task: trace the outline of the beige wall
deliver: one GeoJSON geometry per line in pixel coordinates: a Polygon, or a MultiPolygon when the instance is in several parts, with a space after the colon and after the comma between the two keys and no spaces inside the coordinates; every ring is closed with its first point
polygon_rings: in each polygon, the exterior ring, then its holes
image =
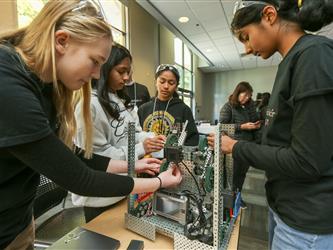
{"type": "Polygon", "coordinates": [[[159,59],[161,64],[174,64],[175,60],[174,59],[174,41],[175,35],[162,25],[160,25],[159,34],[159,51],[160,49],[159,56],[160,56],[159,59]]]}
{"type": "Polygon", "coordinates": [[[202,105],[200,108],[198,119],[207,119],[212,120],[218,119],[220,109],[225,102],[227,102],[229,96],[233,91],[236,85],[241,81],[248,81],[254,89],[253,98],[255,98],[258,92],[271,92],[274,82],[275,77],[277,70],[277,66],[268,67],[244,70],[240,70],[224,72],[204,74],[203,81],[201,82],[202,86],[201,89],[205,89],[202,93],[202,105]]]}
{"type": "Polygon", "coordinates": [[[195,119],[200,119],[201,114],[200,110],[202,109],[204,99],[203,96],[204,96],[203,79],[204,75],[198,68],[201,62],[200,58],[198,56],[194,55],[193,58],[193,68],[195,69],[194,72],[194,88],[195,108],[195,119]]]}
{"type": "Polygon", "coordinates": [[[154,75],[156,67],[161,63],[174,63],[174,36],[168,29],[161,25],[148,13],[134,1],[128,1],[129,43],[130,50],[133,57],[133,64],[134,70],[133,77],[136,81],[146,85],[148,88],[151,95],[155,95],[155,86],[154,75]]]}
{"type": "Polygon", "coordinates": [[[154,79],[154,71],[158,62],[158,24],[153,17],[149,14],[134,1],[128,1],[129,40],[130,50],[133,57],[133,61],[134,71],[133,76],[134,80],[147,86],[151,95],[155,92],[154,79]]]}
{"type": "Polygon", "coordinates": [[[1,9],[0,18],[0,33],[5,32],[9,30],[15,29],[17,26],[17,15],[16,0],[4,0],[0,1],[0,11],[1,9]]]}

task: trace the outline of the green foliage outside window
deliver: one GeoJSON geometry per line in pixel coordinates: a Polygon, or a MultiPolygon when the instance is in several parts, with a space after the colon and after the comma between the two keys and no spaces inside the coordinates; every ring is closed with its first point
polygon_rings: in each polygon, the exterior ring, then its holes
{"type": "MultiPolygon", "coordinates": [[[[112,31],[115,41],[123,45],[126,45],[126,39],[125,24],[124,19],[125,21],[125,16],[124,6],[120,2],[112,0],[107,0],[109,1],[103,0],[105,1],[100,1],[106,13],[110,18],[112,22],[116,24],[117,28],[112,26],[112,31]]],[[[17,0],[18,23],[18,27],[24,27],[28,25],[44,6],[48,0],[17,0]]]]}
{"type": "Polygon", "coordinates": [[[17,0],[18,21],[18,25],[19,27],[23,27],[29,24],[32,20],[38,13],[43,7],[48,0],[17,0]]]}

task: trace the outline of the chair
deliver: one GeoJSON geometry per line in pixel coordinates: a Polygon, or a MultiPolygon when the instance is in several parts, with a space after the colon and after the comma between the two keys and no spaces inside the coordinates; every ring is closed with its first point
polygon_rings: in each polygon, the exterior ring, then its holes
{"type": "Polygon", "coordinates": [[[66,202],[68,191],[60,187],[42,174],[40,177],[40,183],[37,189],[37,192],[34,204],[34,215],[36,227],[35,249],[43,249],[51,245],[56,241],[76,227],[85,224],[83,213],[83,209],[80,207],[66,207],[66,202]]]}

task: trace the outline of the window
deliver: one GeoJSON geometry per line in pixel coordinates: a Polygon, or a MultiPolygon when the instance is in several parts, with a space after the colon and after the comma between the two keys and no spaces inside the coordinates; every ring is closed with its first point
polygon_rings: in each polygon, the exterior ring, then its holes
{"type": "Polygon", "coordinates": [[[47,1],[48,0],[17,0],[17,2],[18,24],[19,28],[26,26],[27,26],[38,13],[43,7],[47,1]]]}
{"type": "Polygon", "coordinates": [[[109,23],[111,24],[111,27],[114,41],[124,46],[128,45],[127,44],[127,31],[126,33],[127,25],[126,27],[127,19],[127,7],[119,1],[111,0],[100,0],[100,3],[102,7],[108,22],[109,23]]]}
{"type": "MultiPolygon", "coordinates": [[[[126,46],[127,40],[126,24],[127,22],[127,7],[119,1],[111,0],[101,0],[97,2],[99,2],[102,7],[105,14],[107,20],[111,25],[112,32],[114,41],[123,45],[126,46]]],[[[18,22],[18,26],[21,27],[27,26],[43,7],[48,0],[17,0],[18,22]]]]}
{"type": "Polygon", "coordinates": [[[179,70],[180,76],[180,82],[178,90],[180,97],[184,102],[186,104],[194,111],[193,98],[194,100],[193,88],[194,90],[193,64],[192,66],[193,58],[192,52],[189,49],[179,38],[174,38],[174,52],[175,64],[179,70]]]}

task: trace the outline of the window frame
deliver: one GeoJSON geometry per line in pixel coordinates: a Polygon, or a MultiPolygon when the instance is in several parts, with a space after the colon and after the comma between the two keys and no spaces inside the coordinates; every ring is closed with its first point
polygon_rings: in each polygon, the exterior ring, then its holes
{"type": "MultiPolygon", "coordinates": [[[[185,97],[186,98],[190,98],[190,107],[193,112],[194,108],[194,89],[195,83],[194,83],[193,56],[193,52],[185,45],[183,41],[176,37],[174,40],[174,44],[176,44],[176,39],[177,39],[182,42],[181,51],[182,64],[177,63],[175,59],[175,64],[180,71],[180,78],[178,90],[179,97],[183,102],[185,97]],[[191,67],[190,69],[185,66],[185,49],[189,50],[190,55],[190,59],[191,67]],[[191,76],[190,79],[190,89],[185,88],[185,72],[189,72],[191,76]]],[[[174,50],[174,58],[176,58],[176,47],[174,50]]]]}

